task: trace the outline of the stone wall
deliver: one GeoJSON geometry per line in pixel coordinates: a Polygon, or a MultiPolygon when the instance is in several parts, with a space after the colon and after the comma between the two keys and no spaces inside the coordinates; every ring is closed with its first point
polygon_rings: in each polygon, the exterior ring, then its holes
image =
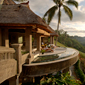
{"type": "Polygon", "coordinates": [[[10,60],[7,59],[5,60],[0,61],[0,83],[1,83],[7,79],[8,79],[16,75],[17,73],[17,61],[14,59],[8,59],[10,60]]]}
{"type": "Polygon", "coordinates": [[[16,75],[17,75],[17,60],[15,60],[15,50],[12,48],[11,48],[0,46],[0,83],[1,83],[10,78],[16,75]]]}
{"type": "Polygon", "coordinates": [[[28,53],[26,54],[25,54],[21,56],[22,58],[22,63],[21,61],[22,65],[25,63],[26,63],[26,59],[28,59],[29,53],[28,53]]]}

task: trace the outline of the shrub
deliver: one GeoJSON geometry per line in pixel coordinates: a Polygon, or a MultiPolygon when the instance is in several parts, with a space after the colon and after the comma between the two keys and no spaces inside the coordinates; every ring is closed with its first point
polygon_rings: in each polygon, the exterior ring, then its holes
{"type": "Polygon", "coordinates": [[[41,53],[44,53],[46,51],[43,49],[42,48],[41,53]]]}
{"type": "Polygon", "coordinates": [[[75,79],[74,77],[70,76],[69,72],[68,72],[64,74],[61,74],[61,77],[58,72],[57,75],[49,77],[47,77],[43,79],[40,81],[40,85],[80,85],[82,83],[80,81],[75,79]]]}
{"type": "Polygon", "coordinates": [[[84,85],[85,81],[85,76],[83,72],[80,68],[80,62],[79,59],[75,65],[74,64],[75,68],[75,71],[77,75],[77,76],[84,85]]]}

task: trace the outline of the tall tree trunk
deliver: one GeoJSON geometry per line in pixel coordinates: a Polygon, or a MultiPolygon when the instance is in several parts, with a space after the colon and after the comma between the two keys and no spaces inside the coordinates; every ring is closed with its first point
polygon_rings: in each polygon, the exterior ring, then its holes
{"type": "MultiPolygon", "coordinates": [[[[57,30],[57,36],[58,34],[59,29],[60,17],[60,8],[59,6],[58,18],[57,30]]],[[[56,37],[56,47],[57,45],[58,37],[56,37]]]]}

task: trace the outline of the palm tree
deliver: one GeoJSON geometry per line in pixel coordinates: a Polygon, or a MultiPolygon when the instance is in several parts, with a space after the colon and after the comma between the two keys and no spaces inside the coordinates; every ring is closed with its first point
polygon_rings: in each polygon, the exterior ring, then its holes
{"type": "Polygon", "coordinates": [[[78,2],[74,0],[67,0],[69,1],[61,0],[54,0],[52,1],[56,4],[48,10],[44,15],[43,19],[45,19],[46,15],[47,17],[47,22],[49,25],[57,9],[58,11],[58,22],[57,29],[57,33],[58,35],[59,25],[61,21],[61,8],[62,6],[65,12],[68,16],[70,19],[71,21],[73,17],[72,11],[67,5],[66,7],[66,3],[68,5],[72,5],[76,7],[77,9],[78,7],[78,2]]]}

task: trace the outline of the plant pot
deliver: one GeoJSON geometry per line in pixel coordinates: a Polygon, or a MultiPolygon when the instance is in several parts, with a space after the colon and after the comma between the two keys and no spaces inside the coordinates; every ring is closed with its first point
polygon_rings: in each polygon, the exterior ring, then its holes
{"type": "Polygon", "coordinates": [[[43,52],[42,54],[44,54],[43,52]]]}

